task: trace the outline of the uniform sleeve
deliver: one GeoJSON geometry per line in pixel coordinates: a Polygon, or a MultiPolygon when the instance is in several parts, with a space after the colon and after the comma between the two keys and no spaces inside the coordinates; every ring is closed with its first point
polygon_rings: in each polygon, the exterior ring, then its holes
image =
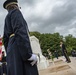
{"type": "Polygon", "coordinates": [[[16,10],[13,12],[12,11],[11,18],[11,22],[13,29],[13,31],[15,35],[15,37],[19,51],[24,61],[25,60],[26,60],[30,58],[32,54],[32,51],[29,38],[28,33],[28,29],[27,24],[22,15],[20,11],[18,9],[16,10]]]}

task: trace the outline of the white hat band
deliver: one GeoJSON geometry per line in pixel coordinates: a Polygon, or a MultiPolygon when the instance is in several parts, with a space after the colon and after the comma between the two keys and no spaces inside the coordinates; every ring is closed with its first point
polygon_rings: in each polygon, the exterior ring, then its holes
{"type": "Polygon", "coordinates": [[[11,2],[5,6],[6,9],[9,5],[16,4],[17,4],[17,2],[11,2]]]}

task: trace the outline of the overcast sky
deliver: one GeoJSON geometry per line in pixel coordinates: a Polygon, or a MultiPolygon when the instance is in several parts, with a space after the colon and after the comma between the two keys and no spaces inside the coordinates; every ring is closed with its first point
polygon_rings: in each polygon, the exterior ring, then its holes
{"type": "MultiPolygon", "coordinates": [[[[19,2],[19,6],[21,7],[21,11],[25,19],[26,20],[30,31],[37,31],[41,33],[53,33],[58,32],[62,35],[67,36],[65,35],[71,34],[76,37],[76,0],[18,0],[19,2]]],[[[0,9],[0,34],[3,35],[4,20],[7,13],[8,12],[4,9],[3,8],[3,4],[4,0],[0,0],[0,6],[1,4],[0,9]]]]}

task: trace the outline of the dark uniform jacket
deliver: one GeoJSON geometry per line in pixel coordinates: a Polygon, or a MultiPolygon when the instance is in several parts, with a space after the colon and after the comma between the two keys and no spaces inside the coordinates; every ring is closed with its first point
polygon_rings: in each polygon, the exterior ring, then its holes
{"type": "Polygon", "coordinates": [[[30,62],[32,62],[27,60],[28,59],[31,57],[32,53],[32,52],[29,39],[28,33],[28,29],[27,24],[22,15],[19,9],[12,9],[14,10],[10,10],[6,17],[5,22],[4,30],[4,34],[3,38],[4,44],[7,54],[7,59],[6,57],[7,61],[7,75],[38,75],[37,65],[36,67],[36,65],[32,66],[31,66],[30,62]],[[15,34],[14,36],[10,37],[11,34],[15,34]]]}
{"type": "Polygon", "coordinates": [[[62,51],[66,51],[66,49],[64,44],[62,44],[62,51]]]}
{"type": "Polygon", "coordinates": [[[67,52],[66,48],[64,44],[62,44],[62,50],[63,56],[66,52],[67,54],[67,52]]]}

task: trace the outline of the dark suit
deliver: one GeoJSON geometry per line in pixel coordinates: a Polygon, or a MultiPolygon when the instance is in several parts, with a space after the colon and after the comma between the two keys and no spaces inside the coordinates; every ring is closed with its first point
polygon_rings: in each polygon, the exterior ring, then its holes
{"type": "Polygon", "coordinates": [[[69,56],[67,55],[67,51],[65,46],[66,45],[62,44],[62,53],[65,57],[67,62],[70,62],[69,56]]]}
{"type": "Polygon", "coordinates": [[[32,53],[32,52],[29,39],[28,33],[28,29],[27,24],[22,15],[19,9],[13,9],[12,11],[11,9],[6,17],[5,21],[4,34],[3,38],[4,40],[4,44],[7,54],[7,75],[38,75],[37,65],[31,66],[30,62],[26,59],[29,59],[31,57],[32,53]],[[12,34],[14,33],[15,35],[11,37],[9,36],[12,34]]]}

